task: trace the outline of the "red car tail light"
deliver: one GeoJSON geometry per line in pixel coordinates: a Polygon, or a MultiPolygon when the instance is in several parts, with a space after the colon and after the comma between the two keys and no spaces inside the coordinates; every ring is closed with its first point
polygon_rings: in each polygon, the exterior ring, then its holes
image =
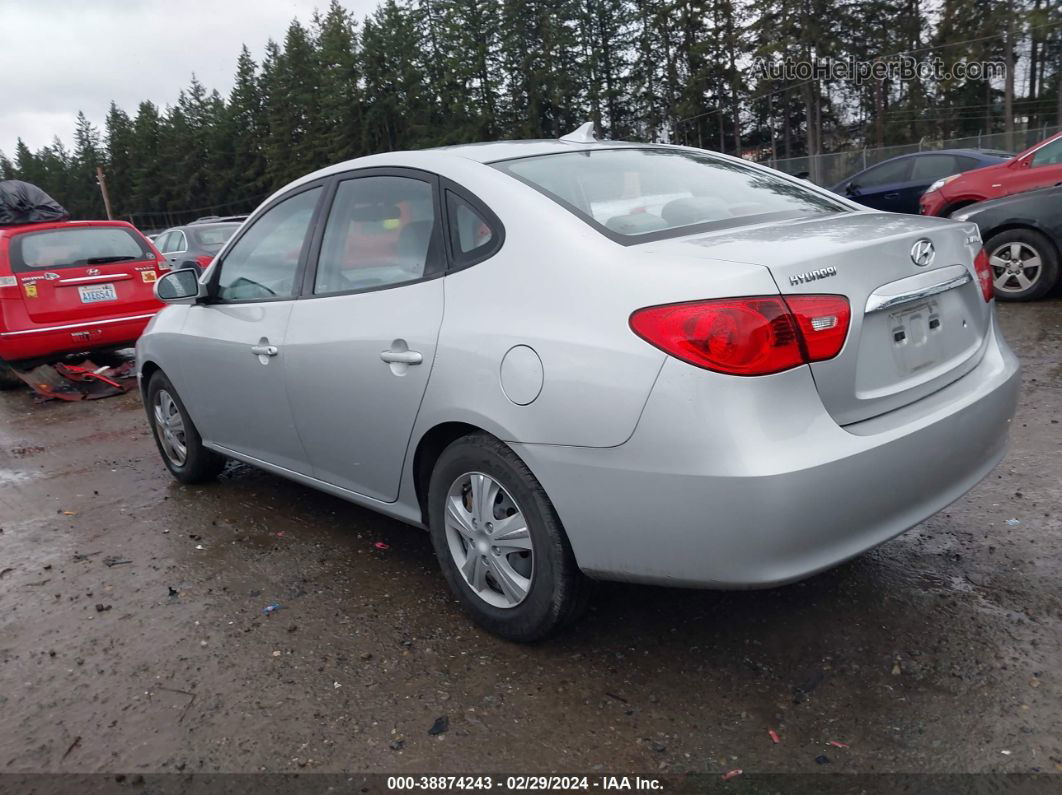
{"type": "Polygon", "coordinates": [[[213,259],[213,256],[209,256],[199,255],[201,256],[196,256],[195,260],[202,270],[210,265],[213,259]]]}
{"type": "Polygon", "coordinates": [[[981,249],[976,256],[974,262],[975,269],[985,303],[991,301],[994,296],[994,274],[989,261],[987,250],[981,249]]]}
{"type": "Polygon", "coordinates": [[[847,333],[850,317],[848,302],[843,296],[767,296],[710,300],[650,307],[635,311],[628,322],[638,336],[667,353],[696,366],[722,373],[750,376],[777,373],[808,362],[831,358],[840,351],[847,333]]]}

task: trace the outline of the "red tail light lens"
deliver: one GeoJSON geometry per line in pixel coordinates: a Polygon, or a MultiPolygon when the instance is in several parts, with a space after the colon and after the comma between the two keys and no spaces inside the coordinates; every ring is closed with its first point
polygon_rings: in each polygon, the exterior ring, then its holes
{"type": "Polygon", "coordinates": [[[650,307],[635,311],[629,321],[633,331],[651,344],[684,361],[709,370],[736,375],[764,375],[783,371],[808,362],[831,358],[840,351],[847,333],[850,317],[849,304],[843,296],[770,296],[712,300],[650,307]]]}
{"type": "Polygon", "coordinates": [[[994,274],[989,261],[987,250],[981,249],[976,256],[974,262],[975,269],[985,302],[991,301],[994,296],[994,274]]]}
{"type": "Polygon", "coordinates": [[[204,269],[212,263],[213,257],[211,256],[196,256],[196,261],[200,268],[204,269]]]}

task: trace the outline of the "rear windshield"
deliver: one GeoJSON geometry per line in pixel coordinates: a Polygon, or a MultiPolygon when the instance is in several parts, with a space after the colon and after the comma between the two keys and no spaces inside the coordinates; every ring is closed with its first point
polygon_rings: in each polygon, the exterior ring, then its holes
{"type": "Polygon", "coordinates": [[[241,225],[237,223],[229,224],[215,224],[199,228],[191,228],[187,230],[191,233],[198,246],[210,252],[216,254],[241,225]]]}
{"type": "Polygon", "coordinates": [[[11,264],[14,272],[24,272],[36,270],[57,270],[65,268],[125,261],[153,260],[154,256],[143,239],[132,230],[120,227],[72,227],[19,234],[12,239],[10,247],[11,264]]]}
{"type": "Polygon", "coordinates": [[[844,212],[849,208],[795,182],[753,166],[705,154],[663,149],[602,149],[536,156],[491,164],[548,196],[614,240],[627,244],[681,235],[716,228],[724,228],[805,215],[844,212]]]}

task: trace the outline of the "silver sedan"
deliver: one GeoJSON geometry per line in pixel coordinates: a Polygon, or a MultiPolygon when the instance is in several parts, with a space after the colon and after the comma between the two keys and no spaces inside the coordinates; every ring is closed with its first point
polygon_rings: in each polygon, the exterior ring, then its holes
{"type": "Polygon", "coordinates": [[[177,270],[158,280],[157,295],[167,303],[137,344],[141,389],[164,463],[180,482],[202,483],[234,458],[427,529],[454,596],[481,626],[513,640],[537,640],[578,617],[594,578],[719,588],[766,587],[807,577],[884,542],[943,508],[983,478],[1003,456],[1019,385],[1018,365],[995,325],[991,273],[974,224],[872,211],[809,184],[739,159],[683,147],[597,141],[585,131],[555,141],[505,142],[369,156],[312,173],[277,192],[247,220],[203,275],[177,270]]]}

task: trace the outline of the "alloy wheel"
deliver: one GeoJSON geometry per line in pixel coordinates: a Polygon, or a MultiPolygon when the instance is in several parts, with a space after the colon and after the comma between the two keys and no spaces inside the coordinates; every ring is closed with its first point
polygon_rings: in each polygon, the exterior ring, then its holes
{"type": "Polygon", "coordinates": [[[448,490],[445,507],[445,532],[450,553],[462,577],[474,593],[486,603],[499,608],[512,608],[522,603],[529,593],[534,572],[534,548],[524,514],[504,487],[490,476],[480,472],[470,472],[457,477],[448,490]]]}
{"type": "Polygon", "coordinates": [[[989,262],[993,270],[994,286],[996,291],[1008,293],[1024,292],[1032,287],[1040,278],[1042,271],[1042,259],[1040,253],[1028,243],[1016,241],[1005,243],[998,247],[990,254],[989,262]]]}
{"type": "Polygon", "coordinates": [[[187,458],[187,446],[184,423],[181,413],[175,401],[168,391],[161,388],[156,394],[154,401],[153,409],[155,432],[166,456],[173,465],[179,467],[183,466],[187,458]]]}

